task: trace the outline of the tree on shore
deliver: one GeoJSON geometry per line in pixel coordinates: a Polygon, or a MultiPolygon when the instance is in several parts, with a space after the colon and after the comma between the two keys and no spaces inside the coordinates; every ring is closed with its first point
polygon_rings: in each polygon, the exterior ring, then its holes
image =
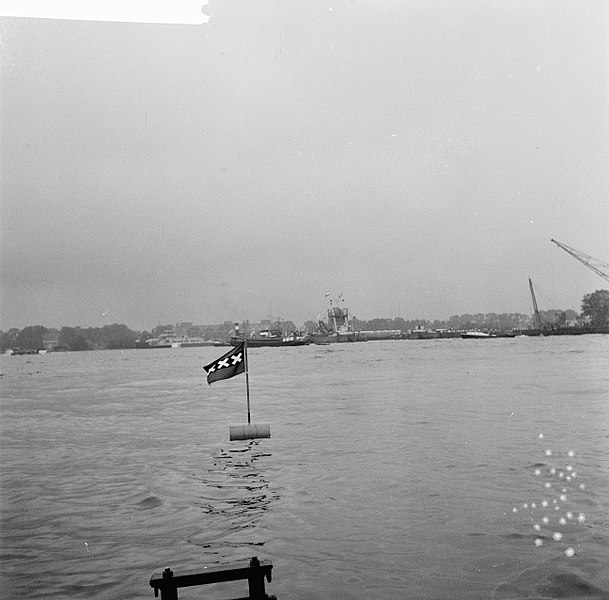
{"type": "Polygon", "coordinates": [[[605,290],[596,290],[595,292],[585,295],[582,300],[581,311],[582,309],[582,315],[590,318],[591,324],[595,327],[605,327],[609,326],[609,291],[605,290]]]}

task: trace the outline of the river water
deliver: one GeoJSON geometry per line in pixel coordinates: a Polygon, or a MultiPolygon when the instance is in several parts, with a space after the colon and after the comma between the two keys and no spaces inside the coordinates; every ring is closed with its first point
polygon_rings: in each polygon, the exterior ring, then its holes
{"type": "MultiPolygon", "coordinates": [[[[266,590],[280,599],[420,599],[609,598],[609,335],[576,337],[372,342],[342,345],[249,349],[249,364],[252,422],[270,422],[272,438],[230,443],[229,424],[247,422],[244,375],[208,386],[201,366],[223,353],[222,347],[92,352],[0,357],[1,409],[1,597],[6,598],[153,599],[149,578],[169,566],[177,573],[258,557],[273,562],[273,579],[266,590]]],[[[180,590],[180,598],[230,598],[247,594],[245,581],[180,590]]]]}

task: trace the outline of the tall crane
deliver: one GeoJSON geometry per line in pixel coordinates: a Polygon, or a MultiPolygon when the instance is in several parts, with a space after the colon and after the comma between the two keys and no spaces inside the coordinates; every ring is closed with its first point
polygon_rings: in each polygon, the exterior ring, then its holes
{"type": "Polygon", "coordinates": [[[532,300],[534,312],[534,323],[536,328],[540,330],[542,329],[544,324],[538,309],[538,306],[531,278],[529,278],[529,283],[532,300]]]}
{"type": "Polygon", "coordinates": [[[551,241],[571,255],[606,280],[609,281],[609,264],[568,246],[552,238],[551,241]]]}

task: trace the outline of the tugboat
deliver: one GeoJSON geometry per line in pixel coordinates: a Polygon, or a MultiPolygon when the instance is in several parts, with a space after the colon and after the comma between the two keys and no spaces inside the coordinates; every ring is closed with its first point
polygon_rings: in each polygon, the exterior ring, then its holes
{"type": "MultiPolygon", "coordinates": [[[[353,329],[353,326],[350,320],[348,308],[343,306],[342,292],[337,301],[330,300],[330,306],[327,311],[327,322],[318,317],[318,330],[309,335],[312,343],[320,345],[335,343],[365,341],[364,337],[353,329]]],[[[329,293],[325,295],[328,297],[329,293]]]]}
{"type": "Polygon", "coordinates": [[[494,334],[483,331],[476,330],[474,331],[466,331],[461,333],[461,339],[489,339],[487,338],[498,337],[494,334]]]}

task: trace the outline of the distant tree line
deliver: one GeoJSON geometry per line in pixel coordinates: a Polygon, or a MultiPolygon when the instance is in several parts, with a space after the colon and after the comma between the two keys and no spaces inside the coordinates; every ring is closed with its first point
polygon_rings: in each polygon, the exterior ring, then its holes
{"type": "MultiPolygon", "coordinates": [[[[471,330],[508,331],[525,329],[531,327],[533,323],[532,318],[528,315],[517,313],[478,313],[451,316],[448,320],[438,320],[416,319],[406,320],[400,317],[393,319],[385,319],[377,318],[367,321],[355,319],[355,329],[364,331],[387,330],[399,330],[405,333],[417,329],[444,330],[471,330]]],[[[572,320],[577,318],[577,313],[571,310],[567,311],[550,310],[541,312],[542,316],[549,321],[554,322],[560,319],[566,321],[568,319],[572,320]]]]}
{"type": "Polygon", "coordinates": [[[139,338],[139,333],[131,330],[125,325],[114,324],[98,328],[63,327],[59,330],[47,328],[39,325],[27,327],[21,330],[11,329],[5,332],[0,332],[0,350],[4,352],[9,349],[16,349],[28,351],[48,348],[56,350],[76,351],[98,349],[111,349],[132,348],[136,346],[135,341],[139,338]]]}
{"type": "MultiPolygon", "coordinates": [[[[63,327],[59,329],[50,329],[39,325],[26,327],[21,330],[15,328],[4,332],[0,330],[0,351],[4,352],[10,349],[18,349],[27,351],[45,349],[75,351],[99,349],[121,349],[136,348],[139,341],[162,336],[164,332],[173,330],[173,325],[161,325],[148,332],[133,331],[123,324],[113,324],[99,328],[63,327]]],[[[419,328],[440,329],[506,331],[522,329],[534,326],[532,317],[521,313],[478,313],[451,316],[448,320],[405,319],[401,318],[377,318],[370,320],[354,319],[355,329],[364,331],[397,330],[404,332],[419,328]]],[[[581,316],[572,310],[554,310],[540,311],[541,321],[561,326],[582,318],[593,327],[609,328],[609,290],[598,290],[582,297],[581,316]]],[[[211,340],[228,341],[234,326],[234,321],[226,321],[218,326],[195,326],[188,329],[186,335],[211,340]]],[[[313,321],[307,321],[304,325],[305,331],[312,332],[318,325],[313,321]]],[[[242,331],[249,331],[251,327],[248,320],[241,324],[242,331]]],[[[285,327],[297,329],[291,321],[282,321],[285,327]]]]}

